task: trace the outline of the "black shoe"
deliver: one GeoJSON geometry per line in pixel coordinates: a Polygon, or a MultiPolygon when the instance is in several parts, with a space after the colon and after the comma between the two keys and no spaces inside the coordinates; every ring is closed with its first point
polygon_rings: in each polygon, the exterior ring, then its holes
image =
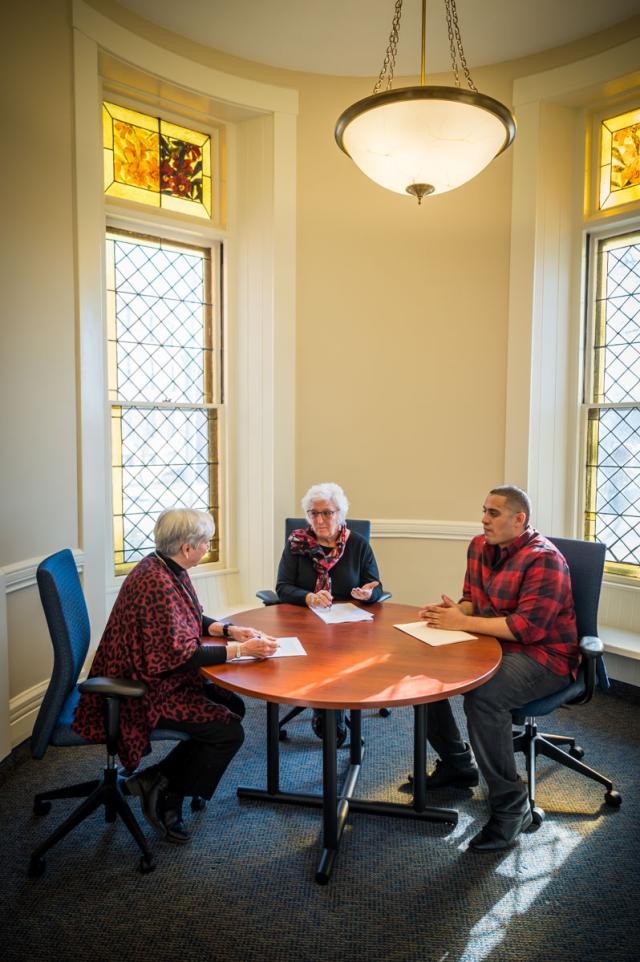
{"type": "MultiPolygon", "coordinates": [[[[314,710],[311,724],[314,733],[318,738],[322,740],[324,736],[324,713],[314,710]]],[[[347,736],[347,728],[345,724],[338,720],[336,723],[336,739],[337,747],[340,748],[346,740],[347,736]]]]}
{"type": "Polygon", "coordinates": [[[474,851],[487,852],[504,850],[513,847],[519,835],[529,829],[533,823],[533,817],[531,811],[527,809],[524,814],[513,819],[498,818],[493,816],[485,826],[469,841],[469,849],[474,851]]]}
{"type": "MultiPolygon", "coordinates": [[[[431,773],[426,775],[426,790],[433,790],[447,787],[470,788],[479,785],[479,771],[475,765],[469,764],[462,767],[437,758],[435,767],[431,773]]],[[[407,779],[410,785],[413,784],[413,774],[409,774],[407,779]]]]}
{"type": "Polygon", "coordinates": [[[159,818],[158,807],[160,797],[167,789],[168,781],[159,771],[157,766],[153,766],[128,778],[125,783],[126,792],[131,795],[136,796],[140,799],[142,814],[150,826],[160,835],[164,837],[166,833],[164,825],[159,818]]]}
{"type": "Polygon", "coordinates": [[[176,844],[185,844],[191,840],[191,836],[184,825],[182,813],[183,796],[165,792],[160,798],[158,807],[160,819],[163,825],[166,841],[176,844]]]}

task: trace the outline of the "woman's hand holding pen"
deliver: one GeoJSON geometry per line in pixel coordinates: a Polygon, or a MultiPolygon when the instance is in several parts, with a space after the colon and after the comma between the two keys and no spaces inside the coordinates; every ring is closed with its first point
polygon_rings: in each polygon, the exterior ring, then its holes
{"type": "Polygon", "coordinates": [[[361,587],[356,587],[352,589],[351,594],[354,599],[361,601],[368,601],[370,598],[374,588],[379,585],[379,581],[374,581],[365,584],[361,587]]]}
{"type": "Polygon", "coordinates": [[[266,635],[254,629],[246,629],[252,633],[252,637],[240,644],[240,656],[250,656],[258,658],[266,658],[274,654],[279,647],[276,638],[272,636],[266,635]]]}

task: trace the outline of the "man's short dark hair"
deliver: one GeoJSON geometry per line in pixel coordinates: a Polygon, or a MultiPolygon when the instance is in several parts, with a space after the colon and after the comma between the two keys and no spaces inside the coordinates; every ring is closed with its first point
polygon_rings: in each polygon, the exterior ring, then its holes
{"type": "Polygon", "coordinates": [[[531,503],[528,495],[524,490],[514,485],[500,485],[491,490],[490,494],[504,497],[508,508],[514,513],[524,512],[525,516],[525,526],[529,523],[531,508],[531,503]]]}

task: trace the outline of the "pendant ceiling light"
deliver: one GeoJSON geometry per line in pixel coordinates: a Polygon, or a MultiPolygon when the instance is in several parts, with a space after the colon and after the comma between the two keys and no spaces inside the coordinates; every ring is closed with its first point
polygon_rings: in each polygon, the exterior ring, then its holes
{"type": "Polygon", "coordinates": [[[368,177],[389,190],[414,195],[420,204],[423,196],[452,190],[473,178],[513,142],[516,130],[515,120],[510,110],[497,100],[478,92],[471,78],[462,46],[455,0],[444,0],[448,30],[452,69],[456,87],[425,85],[426,0],[422,0],[422,38],[420,86],[392,88],[403,0],[396,0],[391,32],[384,62],[372,95],[353,104],[344,111],[337,121],[335,135],[338,145],[368,177]],[[461,70],[469,89],[462,89],[460,79],[461,70]]]}

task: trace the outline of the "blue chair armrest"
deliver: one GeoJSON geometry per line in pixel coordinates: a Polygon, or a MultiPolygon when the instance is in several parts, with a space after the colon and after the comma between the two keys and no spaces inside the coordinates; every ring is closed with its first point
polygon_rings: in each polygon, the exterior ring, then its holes
{"type": "Polygon", "coordinates": [[[580,641],[579,645],[582,655],[586,658],[593,659],[603,654],[604,649],[604,645],[601,639],[595,636],[585,636],[580,641]]]}
{"type": "Polygon", "coordinates": [[[85,680],[77,686],[80,692],[122,698],[139,698],[143,696],[146,691],[146,685],[142,682],[128,679],[124,679],[109,677],[93,677],[85,680]]]}
{"type": "Polygon", "coordinates": [[[277,595],[274,591],[270,590],[262,590],[257,592],[256,593],[256,597],[262,601],[266,606],[275,605],[280,603],[279,599],[277,595]]]}

